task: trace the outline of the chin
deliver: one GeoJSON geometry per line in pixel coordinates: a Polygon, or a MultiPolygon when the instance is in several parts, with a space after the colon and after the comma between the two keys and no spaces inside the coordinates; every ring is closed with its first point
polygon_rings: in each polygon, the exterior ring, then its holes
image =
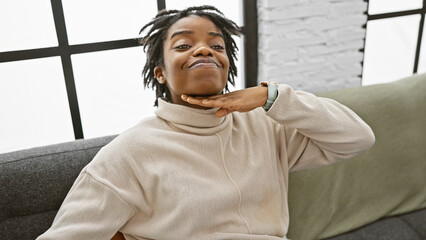
{"type": "Polygon", "coordinates": [[[200,90],[198,91],[192,91],[190,92],[192,93],[187,95],[198,96],[211,96],[220,94],[223,90],[200,90]]]}

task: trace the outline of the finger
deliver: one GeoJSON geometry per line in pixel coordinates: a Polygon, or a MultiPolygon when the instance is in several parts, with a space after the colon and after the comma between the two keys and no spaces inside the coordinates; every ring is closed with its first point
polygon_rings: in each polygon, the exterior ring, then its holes
{"type": "Polygon", "coordinates": [[[190,96],[185,94],[182,94],[181,97],[181,99],[188,102],[188,101],[192,101],[196,102],[194,101],[205,99],[205,97],[190,96]]]}
{"type": "Polygon", "coordinates": [[[219,117],[223,117],[227,115],[233,111],[230,110],[225,108],[220,108],[217,112],[216,110],[215,116],[221,118],[219,117]]]}
{"type": "Polygon", "coordinates": [[[214,96],[208,96],[210,97],[204,96],[195,96],[184,94],[183,95],[182,93],[181,98],[186,101],[188,99],[193,99],[191,100],[195,99],[200,100],[206,99],[214,96]]]}
{"type": "Polygon", "coordinates": [[[202,104],[202,100],[201,98],[197,98],[185,95],[183,95],[181,96],[182,100],[183,100],[191,104],[205,106],[202,104]]]}
{"type": "Polygon", "coordinates": [[[232,96],[227,96],[221,95],[221,97],[219,97],[215,96],[211,98],[203,99],[201,101],[204,106],[212,107],[225,108],[232,110],[234,110],[236,105],[238,105],[238,101],[232,96]]]}
{"type": "Polygon", "coordinates": [[[189,103],[202,106],[209,107],[229,108],[232,109],[232,105],[234,104],[235,99],[234,94],[230,93],[226,93],[228,94],[224,94],[209,96],[210,97],[196,96],[190,96],[183,94],[181,97],[183,100],[189,103]]]}
{"type": "Polygon", "coordinates": [[[195,97],[187,96],[186,98],[182,98],[182,99],[191,104],[193,104],[208,107],[222,107],[224,106],[224,102],[220,100],[214,100],[209,98],[201,97],[195,97]]]}
{"type": "Polygon", "coordinates": [[[201,99],[201,103],[206,106],[213,107],[222,107],[222,106],[221,102],[218,101],[213,99],[205,98],[206,99],[201,99]]]}

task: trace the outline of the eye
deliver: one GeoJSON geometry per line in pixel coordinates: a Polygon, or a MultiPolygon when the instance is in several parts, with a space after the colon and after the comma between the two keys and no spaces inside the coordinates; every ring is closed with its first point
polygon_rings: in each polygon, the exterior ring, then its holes
{"type": "Polygon", "coordinates": [[[187,44],[181,44],[183,45],[179,45],[175,47],[174,48],[174,49],[183,50],[189,49],[191,46],[187,44]]]}
{"type": "Polygon", "coordinates": [[[212,48],[216,50],[224,50],[224,47],[221,45],[213,45],[212,48]]]}

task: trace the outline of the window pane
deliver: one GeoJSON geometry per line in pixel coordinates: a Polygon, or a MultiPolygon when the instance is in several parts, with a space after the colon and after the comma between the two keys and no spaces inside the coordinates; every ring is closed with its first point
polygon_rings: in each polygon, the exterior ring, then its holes
{"type": "Polygon", "coordinates": [[[145,55],[142,50],[142,46],[123,49],[81,54],[72,55],[72,60],[83,128],[85,138],[89,138],[121,133],[124,130],[134,125],[142,119],[148,116],[152,116],[154,109],[155,93],[150,89],[143,90],[143,80],[141,74],[145,61],[145,55]]]}
{"type": "Polygon", "coordinates": [[[418,69],[417,73],[425,73],[426,71],[426,25],[425,23],[423,30],[422,38],[421,49],[419,62],[418,69]]]}
{"type": "Polygon", "coordinates": [[[245,86],[244,80],[245,78],[244,72],[245,74],[244,67],[244,36],[239,37],[233,36],[233,38],[236,43],[239,50],[237,52],[237,61],[235,61],[235,64],[237,68],[237,77],[234,79],[235,83],[235,87],[234,87],[230,84],[229,83],[228,87],[231,92],[236,90],[243,89],[245,86]]]}
{"type": "Polygon", "coordinates": [[[243,24],[242,18],[242,0],[218,0],[214,1],[204,0],[178,0],[180,1],[172,0],[166,0],[166,9],[182,9],[193,6],[210,5],[214,6],[224,13],[225,16],[235,22],[240,26],[243,24]]]}
{"type": "Polygon", "coordinates": [[[113,0],[62,0],[63,4],[69,42],[71,44],[76,44],[107,41],[120,39],[137,38],[140,28],[155,16],[157,12],[157,0],[146,0],[142,1],[138,0],[117,1],[113,0]]]}
{"type": "Polygon", "coordinates": [[[37,48],[57,46],[57,40],[50,0],[40,0],[36,1],[30,0],[14,0],[4,1],[0,1],[0,27],[1,31],[0,44],[0,52],[37,48]]]}
{"type": "Polygon", "coordinates": [[[392,18],[379,20],[369,21],[367,25],[367,29],[363,73],[363,85],[366,85],[393,81],[413,74],[414,63],[420,15],[392,18]]]}
{"type": "Polygon", "coordinates": [[[371,14],[377,14],[381,13],[394,12],[407,10],[418,9],[422,8],[422,0],[370,0],[369,2],[368,13],[371,14]]]}
{"type": "Polygon", "coordinates": [[[52,57],[50,58],[2,63],[0,65],[0,107],[1,111],[0,126],[0,152],[6,152],[26,148],[74,140],[74,136],[62,69],[60,57],[52,57]]]}

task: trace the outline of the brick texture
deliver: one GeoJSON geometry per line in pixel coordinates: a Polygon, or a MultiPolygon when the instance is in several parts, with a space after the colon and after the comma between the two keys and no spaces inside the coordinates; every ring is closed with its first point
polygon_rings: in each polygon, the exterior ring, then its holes
{"type": "Polygon", "coordinates": [[[360,0],[258,0],[259,46],[259,72],[258,81],[268,80],[288,84],[296,89],[314,92],[318,92],[357,86],[361,86],[363,52],[359,50],[364,48],[365,32],[363,25],[368,21],[365,12],[367,8],[367,2],[360,0]]]}

